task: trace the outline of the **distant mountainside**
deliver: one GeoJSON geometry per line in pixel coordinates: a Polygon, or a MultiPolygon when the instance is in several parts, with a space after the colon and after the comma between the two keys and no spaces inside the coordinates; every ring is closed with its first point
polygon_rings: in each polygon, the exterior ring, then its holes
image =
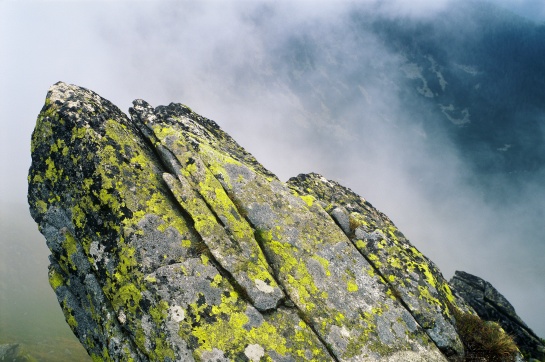
{"type": "Polygon", "coordinates": [[[442,134],[454,142],[463,160],[480,175],[504,175],[513,180],[541,170],[545,163],[545,28],[489,3],[478,1],[456,1],[433,17],[418,17],[381,15],[380,6],[362,6],[349,12],[343,21],[332,23],[317,31],[314,23],[299,27],[289,39],[273,48],[270,55],[278,61],[275,69],[297,94],[313,95],[301,99],[308,108],[317,110],[316,118],[332,116],[355,134],[365,134],[367,122],[385,122],[392,114],[391,108],[398,109],[395,118],[420,125],[429,138],[442,134]],[[402,104],[389,104],[383,99],[388,97],[392,95],[402,104]],[[345,107],[350,107],[354,112],[347,112],[345,107]]]}
{"type": "Polygon", "coordinates": [[[428,108],[433,116],[425,118],[426,122],[436,122],[438,118],[449,125],[448,132],[459,147],[467,161],[483,172],[533,172],[543,167],[545,159],[544,127],[545,121],[545,26],[535,24],[491,4],[480,2],[454,2],[453,6],[431,21],[395,21],[383,19],[372,22],[371,27],[389,47],[407,58],[407,68],[402,69],[410,80],[411,85],[420,93],[424,108],[428,108]]]}

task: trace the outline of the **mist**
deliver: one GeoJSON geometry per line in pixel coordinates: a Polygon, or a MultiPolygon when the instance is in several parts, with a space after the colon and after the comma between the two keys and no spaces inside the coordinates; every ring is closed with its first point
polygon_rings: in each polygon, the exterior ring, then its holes
{"type": "MultiPolygon", "coordinates": [[[[497,174],[484,177],[468,162],[464,152],[449,136],[449,125],[431,121],[437,112],[417,92],[405,92],[417,76],[409,62],[363,24],[375,14],[392,19],[419,19],[430,22],[452,3],[448,1],[428,2],[371,1],[360,4],[349,2],[192,2],[114,2],[0,2],[0,110],[2,115],[1,150],[1,249],[26,258],[15,265],[6,252],[2,253],[2,283],[14,287],[4,280],[20,274],[19,284],[27,285],[55,303],[53,290],[47,290],[47,248],[30,216],[11,212],[15,205],[26,207],[26,175],[30,162],[30,135],[49,86],[60,80],[88,88],[127,111],[133,99],[142,98],[155,106],[178,101],[217,123],[262,163],[284,181],[300,173],[315,172],[351,188],[391,218],[413,244],[438,265],[448,280],[457,269],[475,274],[492,283],[514,306],[520,316],[539,336],[545,336],[545,319],[542,303],[545,298],[545,244],[543,238],[544,203],[543,168],[515,180],[497,174]]],[[[529,1],[510,4],[522,15],[537,3],[529,1]]],[[[464,24],[463,36],[471,36],[472,24],[464,24]]],[[[3,297],[0,312],[4,315],[10,312],[3,297]]]]}

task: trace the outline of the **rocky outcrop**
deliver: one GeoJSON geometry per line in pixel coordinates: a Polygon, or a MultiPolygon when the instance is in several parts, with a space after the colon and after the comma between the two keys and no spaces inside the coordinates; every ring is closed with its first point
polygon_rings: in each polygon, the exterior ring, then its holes
{"type": "Polygon", "coordinates": [[[154,107],[141,100],[134,101],[129,117],[108,101],[86,89],[58,82],[50,89],[32,137],[32,165],[29,172],[29,202],[31,213],[51,249],[49,278],[70,327],[94,360],[173,361],[261,361],[442,361],[463,358],[464,350],[451,309],[472,310],[456,297],[436,266],[415,248],[387,217],[349,189],[315,174],[301,175],[283,184],[212,121],[198,115],[182,104],[154,107]]]}
{"type": "Polygon", "coordinates": [[[16,343],[11,343],[9,344],[0,344],[0,361],[13,362],[35,362],[38,361],[27,352],[25,350],[20,344],[16,343]]]}
{"type": "Polygon", "coordinates": [[[453,324],[453,320],[448,310],[448,304],[454,302],[454,298],[446,281],[436,266],[413,246],[386,216],[375,209],[364,199],[336,182],[328,180],[316,174],[301,175],[288,181],[288,185],[302,195],[308,195],[316,199],[319,204],[337,223],[360,253],[369,263],[380,278],[387,283],[391,292],[410,313],[441,350],[448,355],[459,354],[463,349],[453,324]]]}
{"type": "Polygon", "coordinates": [[[532,358],[541,361],[545,360],[545,342],[536,335],[520,318],[513,307],[505,297],[501,294],[488,282],[478,277],[462,271],[456,271],[454,276],[449,282],[451,286],[475,311],[483,320],[498,322],[506,332],[512,336],[523,354],[528,358],[532,358]]]}

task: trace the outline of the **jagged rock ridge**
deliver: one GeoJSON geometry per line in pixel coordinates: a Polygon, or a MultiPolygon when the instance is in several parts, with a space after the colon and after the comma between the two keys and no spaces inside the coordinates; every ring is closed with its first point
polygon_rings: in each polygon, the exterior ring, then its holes
{"type": "Polygon", "coordinates": [[[482,319],[489,321],[495,321],[499,322],[504,330],[512,336],[523,353],[530,358],[541,361],[545,360],[545,342],[536,335],[517,314],[514,308],[504,296],[500,293],[488,282],[478,277],[462,271],[457,271],[449,283],[454,290],[469,304],[482,319]]]}
{"type": "Polygon", "coordinates": [[[181,103],[154,108],[142,100],[135,101],[128,117],[116,107],[90,90],[60,82],[50,88],[32,137],[32,164],[29,174],[29,206],[51,251],[49,279],[71,328],[94,360],[226,361],[231,360],[316,361],[443,361],[462,357],[465,351],[448,308],[472,309],[455,297],[437,267],[420,253],[387,218],[359,196],[340,185],[315,174],[297,176],[284,185],[212,121],[197,115],[181,103]]]}

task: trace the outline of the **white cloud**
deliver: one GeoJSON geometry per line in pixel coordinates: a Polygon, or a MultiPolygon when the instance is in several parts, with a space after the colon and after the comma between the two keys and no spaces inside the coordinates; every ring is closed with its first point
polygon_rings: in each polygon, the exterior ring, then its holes
{"type": "MultiPolygon", "coordinates": [[[[544,270],[539,255],[543,255],[543,247],[524,240],[537,240],[543,186],[531,180],[506,204],[488,200],[469,181],[473,175],[464,165],[456,149],[440,130],[423,138],[426,131],[414,115],[420,114],[413,99],[401,99],[397,92],[403,83],[399,69],[405,61],[363,28],[354,33],[347,30],[355,26],[344,16],[351,8],[363,6],[358,2],[244,2],[161,2],[107,3],[78,5],[50,2],[45,5],[9,2],[0,6],[0,100],[3,130],[1,146],[3,178],[1,182],[2,198],[25,204],[30,134],[48,87],[59,80],[77,84],[94,90],[126,111],[132,99],[142,97],[154,105],[182,102],[203,115],[215,120],[265,165],[284,179],[302,172],[318,171],[349,186],[391,217],[404,233],[449,276],[456,269],[463,269],[488,279],[516,305],[531,326],[545,334],[545,323],[538,305],[527,302],[545,294],[539,287],[544,270]]],[[[365,5],[392,17],[431,19],[448,5],[448,1],[368,1],[365,5]]],[[[26,227],[35,227],[28,219],[26,227]]]]}
{"type": "Polygon", "coordinates": [[[404,0],[376,0],[371,2],[382,12],[387,15],[395,17],[407,17],[424,19],[428,18],[432,18],[442,11],[447,8],[451,0],[438,0],[434,1],[426,0],[414,0],[410,1],[404,0]]]}
{"type": "Polygon", "coordinates": [[[545,21],[545,3],[541,0],[492,0],[491,2],[496,4],[513,12],[521,16],[528,18],[537,22],[541,23],[545,21]]]}

